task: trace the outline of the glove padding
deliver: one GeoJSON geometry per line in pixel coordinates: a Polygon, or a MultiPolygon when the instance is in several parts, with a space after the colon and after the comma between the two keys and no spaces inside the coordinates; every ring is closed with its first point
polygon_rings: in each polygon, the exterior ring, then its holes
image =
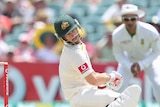
{"type": "Polygon", "coordinates": [[[122,85],[123,81],[122,75],[116,71],[113,71],[109,74],[111,77],[110,81],[106,83],[106,88],[113,90],[119,90],[122,85]]]}

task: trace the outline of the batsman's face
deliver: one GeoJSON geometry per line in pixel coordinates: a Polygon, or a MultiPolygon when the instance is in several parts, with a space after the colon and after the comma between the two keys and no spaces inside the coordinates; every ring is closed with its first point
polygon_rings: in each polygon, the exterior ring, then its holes
{"type": "Polygon", "coordinates": [[[65,37],[66,40],[73,43],[78,43],[80,40],[80,36],[78,31],[76,27],[74,30],[73,30],[67,35],[65,37]]]}

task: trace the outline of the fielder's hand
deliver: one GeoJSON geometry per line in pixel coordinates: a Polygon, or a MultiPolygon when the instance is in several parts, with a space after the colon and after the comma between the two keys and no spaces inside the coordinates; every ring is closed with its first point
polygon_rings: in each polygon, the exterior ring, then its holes
{"type": "Polygon", "coordinates": [[[122,85],[123,81],[122,75],[116,71],[113,71],[109,74],[111,77],[110,81],[106,84],[107,88],[114,90],[119,90],[122,85]]]}
{"type": "Polygon", "coordinates": [[[140,67],[138,63],[133,63],[133,65],[131,67],[131,71],[134,77],[138,77],[139,72],[141,71],[140,67]]]}

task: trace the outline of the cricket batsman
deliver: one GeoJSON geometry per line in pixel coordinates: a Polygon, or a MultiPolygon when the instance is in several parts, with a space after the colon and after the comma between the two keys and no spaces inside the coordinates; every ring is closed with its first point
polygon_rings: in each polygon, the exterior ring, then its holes
{"type": "Polygon", "coordinates": [[[123,81],[123,78],[121,74],[115,71],[113,71],[109,74],[105,73],[101,73],[95,72],[93,68],[92,67],[85,45],[81,40],[82,39],[78,29],[81,29],[81,27],[77,20],[68,15],[63,15],[61,16],[60,16],[55,20],[54,25],[56,31],[56,35],[59,39],[63,41],[64,44],[62,52],[60,57],[59,68],[59,74],[61,83],[61,87],[63,91],[65,97],[70,103],[71,107],[136,107],[141,93],[141,88],[137,85],[133,85],[129,86],[121,93],[115,92],[120,88],[123,81]]]}

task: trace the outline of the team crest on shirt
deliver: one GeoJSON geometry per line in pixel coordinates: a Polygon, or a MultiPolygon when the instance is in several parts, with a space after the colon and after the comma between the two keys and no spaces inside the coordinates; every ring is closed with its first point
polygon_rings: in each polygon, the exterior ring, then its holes
{"type": "Polygon", "coordinates": [[[80,66],[78,68],[81,74],[85,73],[88,69],[89,71],[89,67],[87,63],[85,63],[80,66]]]}
{"type": "Polygon", "coordinates": [[[70,26],[69,22],[62,22],[61,26],[62,30],[64,30],[70,26]]]}
{"type": "Polygon", "coordinates": [[[141,45],[144,45],[144,39],[141,39],[141,45]]]}

